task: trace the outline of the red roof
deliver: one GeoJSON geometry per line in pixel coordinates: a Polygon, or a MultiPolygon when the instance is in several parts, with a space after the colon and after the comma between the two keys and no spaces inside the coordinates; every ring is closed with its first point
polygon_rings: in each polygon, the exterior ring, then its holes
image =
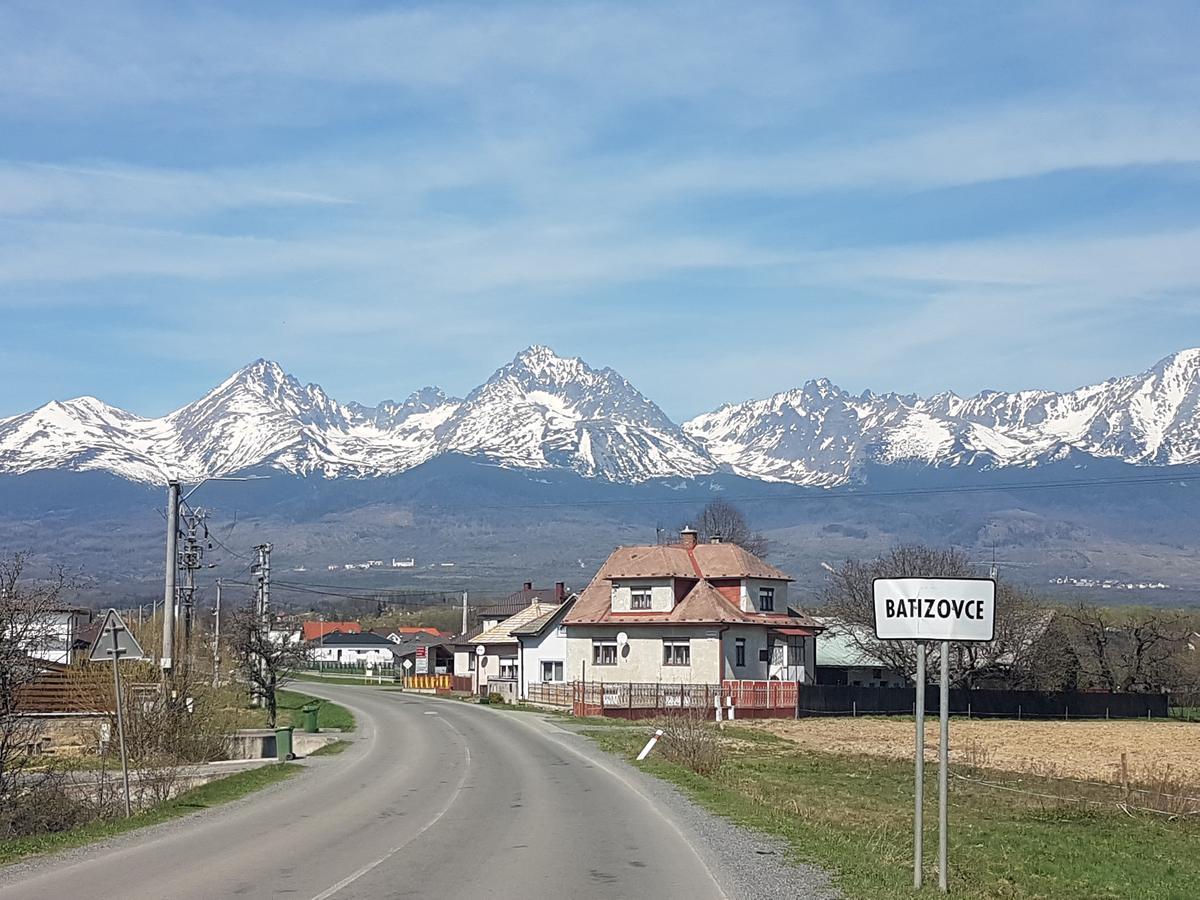
{"type": "Polygon", "coordinates": [[[373,633],[386,637],[393,633],[399,635],[428,634],[437,637],[445,636],[439,629],[432,627],[410,626],[401,626],[394,628],[381,627],[372,629],[373,633]]]}
{"type": "Polygon", "coordinates": [[[745,612],[719,592],[710,580],[751,578],[791,581],[788,575],[739,547],[729,544],[699,545],[692,550],[678,545],[623,546],[613,552],[564,619],[565,624],[751,624],[802,629],[806,635],[816,634],[821,628],[807,617],[776,613],[745,612]],[[642,611],[614,612],[611,607],[612,581],[631,578],[670,578],[686,587],[686,592],[670,611],[642,611]]]}
{"type": "Polygon", "coordinates": [[[314,640],[333,633],[354,634],[361,633],[361,626],[355,622],[335,622],[305,621],[302,627],[302,639],[306,641],[314,640]]]}

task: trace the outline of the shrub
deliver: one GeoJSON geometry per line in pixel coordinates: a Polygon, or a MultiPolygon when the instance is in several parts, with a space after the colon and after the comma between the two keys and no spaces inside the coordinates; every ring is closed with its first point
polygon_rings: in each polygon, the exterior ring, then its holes
{"type": "Polygon", "coordinates": [[[506,702],[505,698],[500,692],[490,692],[487,696],[487,701],[489,705],[504,705],[506,702]]]}
{"type": "Polygon", "coordinates": [[[724,756],[724,748],[714,723],[709,721],[705,712],[700,710],[690,710],[666,716],[657,726],[664,732],[661,739],[664,755],[671,760],[687,767],[698,774],[709,776],[716,774],[720,769],[724,756]]]}

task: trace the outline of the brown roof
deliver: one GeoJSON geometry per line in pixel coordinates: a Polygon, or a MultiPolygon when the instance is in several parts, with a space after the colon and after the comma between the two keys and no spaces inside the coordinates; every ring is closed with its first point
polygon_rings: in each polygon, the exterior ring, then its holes
{"type": "Polygon", "coordinates": [[[523,610],[470,639],[470,643],[484,644],[507,643],[518,643],[512,633],[514,629],[541,617],[548,612],[557,610],[559,605],[535,601],[523,610]]]}
{"type": "Polygon", "coordinates": [[[730,543],[708,543],[696,545],[693,552],[705,578],[753,578],[787,580],[792,580],[787,574],[741,547],[730,543]]]}
{"type": "Polygon", "coordinates": [[[759,578],[792,581],[787,574],[737,545],[723,544],[698,544],[691,553],[681,545],[628,546],[619,548],[610,555],[604,569],[607,578],[643,578],[656,577],[721,579],[726,578],[759,578]]]}
{"type": "Polygon", "coordinates": [[[564,619],[564,624],[627,624],[684,623],[707,624],[736,623],[768,625],[774,627],[819,627],[808,617],[779,614],[746,613],[725,597],[705,579],[753,577],[790,580],[786,574],[734,545],[699,545],[696,550],[706,547],[730,549],[705,555],[704,562],[696,552],[697,563],[706,578],[699,577],[685,548],[677,546],[623,547],[613,552],[564,619]],[[614,613],[611,608],[611,580],[637,577],[670,577],[694,581],[685,595],[670,612],[630,612],[614,613]],[[687,570],[681,570],[680,560],[687,562],[687,570]]]}

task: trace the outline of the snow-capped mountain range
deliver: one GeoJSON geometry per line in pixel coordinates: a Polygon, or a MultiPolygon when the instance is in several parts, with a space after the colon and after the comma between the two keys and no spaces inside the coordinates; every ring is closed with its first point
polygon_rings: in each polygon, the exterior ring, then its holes
{"type": "Polygon", "coordinates": [[[297,475],[367,477],[399,474],[443,454],[458,454],[503,467],[527,470],[563,469],[591,478],[626,484],[728,472],[759,480],[831,487],[859,479],[867,465],[916,464],[934,467],[1029,468],[1080,454],[1141,465],[1200,463],[1200,350],[1180,351],[1145,372],[1070,391],[985,392],[973,397],[849,394],[823,378],[766,399],[727,405],[678,426],[619,374],[536,346],[523,351],[462,400],[433,387],[420,389],[402,403],[388,401],[373,407],[333,400],[316,384],[303,385],[272,362],[260,359],[239,371],[201,399],[161,418],[142,418],[89,397],[51,402],[27,414],[0,420],[0,475],[58,469],[107,471],[136,482],[190,481],[269,465],[297,475]]]}

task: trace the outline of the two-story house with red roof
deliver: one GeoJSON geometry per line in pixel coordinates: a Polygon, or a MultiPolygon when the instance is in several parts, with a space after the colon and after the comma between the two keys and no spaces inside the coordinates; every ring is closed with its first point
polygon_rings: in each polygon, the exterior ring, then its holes
{"type": "Polygon", "coordinates": [[[737,545],[717,542],[698,544],[696,531],[685,529],[678,544],[620,547],[610,555],[563,621],[567,637],[567,668],[570,680],[648,683],[718,683],[728,679],[815,682],[815,639],[821,628],[816,622],[789,609],[788,590],[791,579],[787,574],[737,545]]]}

